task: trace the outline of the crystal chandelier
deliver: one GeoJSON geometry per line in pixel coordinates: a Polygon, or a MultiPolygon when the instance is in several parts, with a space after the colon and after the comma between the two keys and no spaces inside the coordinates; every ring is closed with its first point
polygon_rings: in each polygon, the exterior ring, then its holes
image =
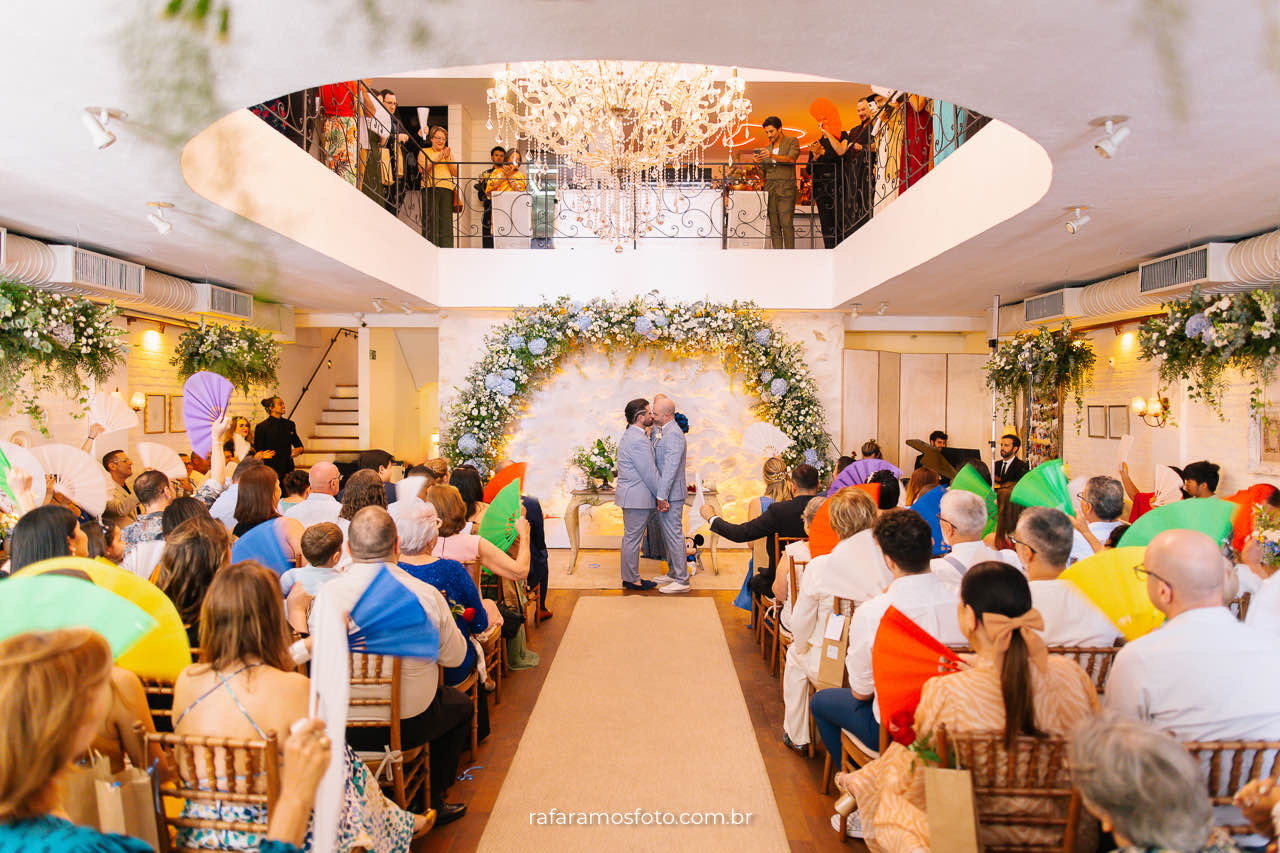
{"type": "Polygon", "coordinates": [[[673,211],[662,199],[671,177],[701,166],[704,150],[720,139],[730,139],[748,119],[752,103],[744,96],[745,84],[734,69],[729,80],[717,80],[711,67],[603,60],[586,62],[551,62],[528,64],[516,72],[508,65],[487,92],[489,109],[487,128],[495,131],[498,144],[527,143],[530,158],[553,163],[568,171],[569,187],[576,190],[574,212],[583,228],[617,244],[638,237],[662,224],[662,210],[673,211]]]}

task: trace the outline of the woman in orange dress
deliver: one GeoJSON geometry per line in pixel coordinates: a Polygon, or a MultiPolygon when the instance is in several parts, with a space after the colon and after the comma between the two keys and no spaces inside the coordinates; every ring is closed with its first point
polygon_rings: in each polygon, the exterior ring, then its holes
{"type": "MultiPolygon", "coordinates": [[[[962,582],[958,622],[975,651],[969,669],[926,681],[914,719],[917,744],[935,746],[938,729],[944,724],[949,732],[1002,731],[1010,741],[1020,735],[1066,736],[1083,720],[1100,711],[1096,690],[1085,671],[1071,659],[1049,655],[1040,633],[1044,621],[1033,607],[1029,586],[1021,571],[1004,563],[986,562],[972,566],[962,582]]],[[[836,776],[836,786],[856,799],[856,822],[872,853],[896,853],[930,849],[929,829],[925,806],[923,762],[910,750],[895,742],[878,758],[857,771],[836,776]]],[[[983,843],[1010,843],[1010,836],[1029,834],[1014,827],[983,827],[983,843]]],[[[1019,810],[1036,808],[1036,804],[1021,801],[1007,805],[1019,810]]],[[[1034,838],[1016,838],[1019,843],[1044,841],[1042,832],[1034,838]]]]}

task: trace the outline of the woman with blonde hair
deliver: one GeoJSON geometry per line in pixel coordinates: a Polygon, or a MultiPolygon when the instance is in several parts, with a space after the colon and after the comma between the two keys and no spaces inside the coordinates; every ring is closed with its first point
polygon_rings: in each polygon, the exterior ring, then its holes
{"type": "Polygon", "coordinates": [[[458,171],[448,143],[448,132],[443,126],[431,126],[427,135],[429,146],[418,153],[418,163],[427,192],[427,208],[425,212],[428,228],[427,236],[436,246],[444,248],[453,246],[453,213],[458,171]]]}

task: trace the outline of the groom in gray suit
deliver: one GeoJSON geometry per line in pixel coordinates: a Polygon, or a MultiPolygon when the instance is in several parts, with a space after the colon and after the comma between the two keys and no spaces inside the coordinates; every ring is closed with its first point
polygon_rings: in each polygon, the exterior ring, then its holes
{"type": "Polygon", "coordinates": [[[687,489],[686,466],[686,444],[684,434],[680,426],[674,419],[676,408],[674,401],[660,393],[653,401],[653,436],[659,479],[656,497],[668,503],[668,507],[658,515],[668,567],[667,582],[659,591],[665,594],[688,592],[690,588],[683,530],[683,510],[687,489]]]}
{"type": "Polygon", "coordinates": [[[665,509],[666,501],[658,501],[655,497],[659,487],[659,473],[655,461],[654,448],[645,432],[653,423],[653,415],[646,399],[638,398],[627,403],[624,411],[627,427],[618,444],[615,504],[622,510],[624,526],[620,552],[622,587],[632,590],[646,590],[656,588],[656,582],[642,579],[639,573],[640,548],[647,522],[655,508],[665,509]]]}

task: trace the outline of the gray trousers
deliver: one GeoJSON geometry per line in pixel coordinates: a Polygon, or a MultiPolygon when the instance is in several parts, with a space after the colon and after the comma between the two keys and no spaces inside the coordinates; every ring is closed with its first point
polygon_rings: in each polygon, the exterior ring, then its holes
{"type": "Polygon", "coordinates": [[[639,568],[640,548],[649,516],[657,510],[650,508],[622,508],[624,528],[620,550],[621,579],[625,582],[639,583],[641,579],[639,568]]]}
{"type": "Polygon", "coordinates": [[[686,557],[683,529],[683,516],[684,502],[671,501],[668,511],[656,513],[661,526],[664,548],[668,565],[667,577],[685,583],[689,583],[688,564],[686,557]]]}
{"type": "Polygon", "coordinates": [[[772,248],[777,249],[784,248],[795,249],[795,234],[793,221],[796,198],[796,191],[793,182],[790,188],[779,187],[766,185],[767,195],[767,214],[772,248]]]}

